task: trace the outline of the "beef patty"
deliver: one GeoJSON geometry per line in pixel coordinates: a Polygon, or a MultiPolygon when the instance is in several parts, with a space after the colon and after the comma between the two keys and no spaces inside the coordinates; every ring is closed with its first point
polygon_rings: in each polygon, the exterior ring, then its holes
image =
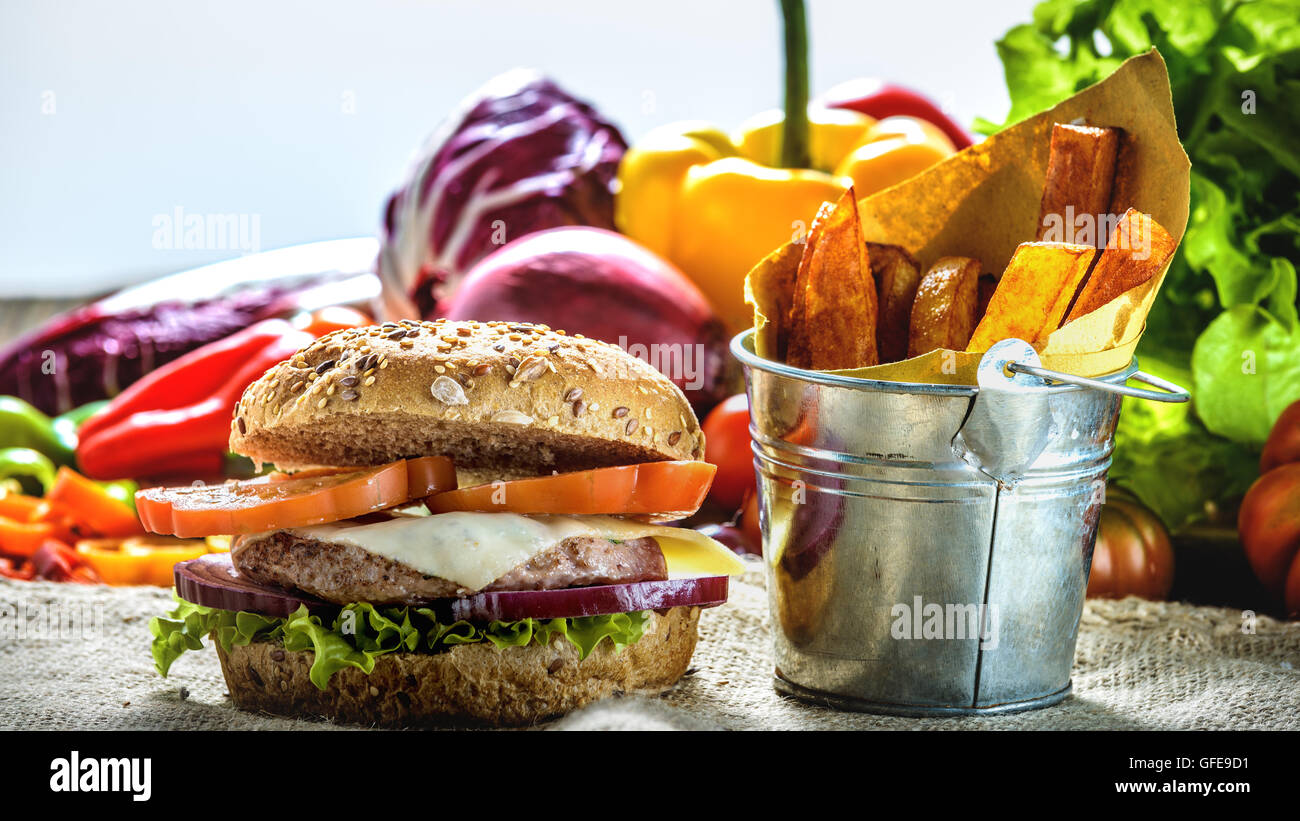
{"type": "MultiPolygon", "coordinates": [[[[237,571],[254,582],[301,590],[333,603],[418,604],[441,598],[458,597],[478,592],[441,577],[424,575],[408,565],[374,554],[354,545],[303,538],[284,530],[239,538],[232,548],[232,561],[237,571]]],[[[616,543],[595,537],[574,537],[563,541],[520,564],[487,586],[483,591],[538,590],[667,579],[666,561],[656,541],[648,537],[616,543]]]]}

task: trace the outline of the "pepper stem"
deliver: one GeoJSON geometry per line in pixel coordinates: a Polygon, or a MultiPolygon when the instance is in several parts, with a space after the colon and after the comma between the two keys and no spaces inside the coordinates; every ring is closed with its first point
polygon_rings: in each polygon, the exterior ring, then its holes
{"type": "Polygon", "coordinates": [[[781,165],[786,168],[809,168],[811,164],[807,110],[809,93],[808,60],[808,41],[805,8],[803,0],[780,0],[784,27],[785,79],[784,119],[780,155],[781,165]]]}

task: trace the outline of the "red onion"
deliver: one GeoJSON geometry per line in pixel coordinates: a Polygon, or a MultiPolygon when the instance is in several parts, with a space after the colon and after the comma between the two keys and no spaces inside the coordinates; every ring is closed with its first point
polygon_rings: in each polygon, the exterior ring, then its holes
{"type": "Polygon", "coordinates": [[[242,577],[234,568],[229,553],[213,553],[175,564],[174,571],[176,590],[179,597],[194,604],[232,611],[246,611],[279,618],[286,617],[305,604],[312,613],[324,610],[339,610],[338,606],[308,595],[256,583],[242,577]]]}
{"type": "Polygon", "coordinates": [[[509,591],[482,593],[464,598],[440,600],[429,605],[442,619],[477,621],[494,620],[512,621],[527,618],[543,619],[600,615],[683,606],[713,607],[726,602],[728,591],[728,576],[714,576],[551,590],[509,591]]]}
{"type": "Polygon", "coordinates": [[[729,394],[730,361],[724,327],[699,289],[670,263],[623,235],[595,228],[565,227],[534,233],[510,243],[476,264],[445,305],[447,318],[537,322],[615,344],[657,368],[680,386],[700,414],[729,394]]]}
{"type": "MultiPolygon", "coordinates": [[[[512,621],[527,618],[543,619],[600,615],[683,606],[710,607],[725,603],[728,593],[728,576],[716,576],[553,590],[509,591],[482,593],[467,597],[435,600],[427,605],[445,622],[460,620],[483,622],[494,620],[512,621]]],[[[176,564],[174,572],[178,596],[192,603],[232,611],[245,611],[284,618],[305,604],[312,612],[338,610],[337,606],[308,595],[256,583],[242,577],[234,568],[229,553],[215,553],[176,564]]]]}

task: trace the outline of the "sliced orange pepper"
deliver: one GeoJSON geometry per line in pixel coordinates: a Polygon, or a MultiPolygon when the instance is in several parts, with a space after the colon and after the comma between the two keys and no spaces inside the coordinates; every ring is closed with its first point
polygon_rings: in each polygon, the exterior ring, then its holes
{"type": "Polygon", "coordinates": [[[67,544],[73,544],[80,538],[87,537],[89,529],[84,523],[80,521],[73,510],[63,504],[44,499],[32,513],[29,519],[30,523],[45,523],[53,527],[53,537],[67,544]]]}
{"type": "Polygon", "coordinates": [[[47,539],[54,538],[55,527],[48,523],[37,523],[19,522],[6,517],[0,517],[0,554],[21,557],[28,557],[35,553],[47,539]]]}
{"type": "Polygon", "coordinates": [[[32,522],[34,513],[43,505],[43,499],[18,493],[0,493],[0,516],[18,522],[32,522]]]}
{"type": "Polygon", "coordinates": [[[84,523],[93,532],[106,537],[126,537],[144,534],[144,530],[135,514],[128,505],[110,495],[99,485],[67,467],[61,467],[57,474],[55,483],[46,496],[47,501],[67,507],[80,523],[84,523]]]}

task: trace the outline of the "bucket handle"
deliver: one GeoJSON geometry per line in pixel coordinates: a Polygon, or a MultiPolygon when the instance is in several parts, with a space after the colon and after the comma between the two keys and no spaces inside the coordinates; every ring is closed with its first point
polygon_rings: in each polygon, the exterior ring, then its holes
{"type": "Polygon", "coordinates": [[[1161,390],[1148,390],[1055,371],[1012,361],[1007,363],[1006,369],[1014,373],[1024,373],[1048,380],[1152,401],[1171,403],[1180,403],[1189,401],[1190,393],[1185,389],[1175,384],[1139,371],[1133,373],[1130,378],[1160,389],[1161,390]]]}

